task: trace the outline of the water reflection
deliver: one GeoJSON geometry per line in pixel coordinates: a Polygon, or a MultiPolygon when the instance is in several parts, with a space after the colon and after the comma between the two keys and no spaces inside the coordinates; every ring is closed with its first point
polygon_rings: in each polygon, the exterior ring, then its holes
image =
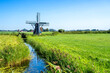
{"type": "Polygon", "coordinates": [[[45,68],[46,64],[45,61],[39,57],[33,48],[28,44],[26,44],[29,48],[31,52],[32,57],[33,57],[29,64],[29,66],[25,71],[24,73],[28,73],[26,72],[33,73],[37,73],[46,72],[46,66],[45,68]]]}

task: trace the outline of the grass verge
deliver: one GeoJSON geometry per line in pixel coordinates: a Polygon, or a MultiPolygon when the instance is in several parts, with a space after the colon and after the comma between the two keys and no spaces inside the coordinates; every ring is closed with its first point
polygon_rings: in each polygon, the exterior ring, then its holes
{"type": "Polygon", "coordinates": [[[30,52],[28,48],[24,43],[20,36],[19,37],[11,35],[0,35],[0,68],[8,66],[12,66],[10,67],[15,66],[17,66],[23,64],[22,62],[26,61],[24,60],[29,60],[30,52]]]}

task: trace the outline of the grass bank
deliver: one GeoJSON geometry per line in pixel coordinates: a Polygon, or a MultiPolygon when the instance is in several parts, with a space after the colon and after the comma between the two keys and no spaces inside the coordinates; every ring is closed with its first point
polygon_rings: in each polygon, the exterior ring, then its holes
{"type": "Polygon", "coordinates": [[[110,34],[59,34],[61,35],[51,36],[28,36],[27,41],[30,44],[34,47],[35,47],[36,51],[38,51],[38,53],[48,61],[56,65],[60,65],[61,69],[62,67],[63,72],[74,72],[79,73],[77,72],[88,73],[95,73],[99,72],[101,73],[110,72],[110,38],[109,40],[110,34]]]}
{"type": "Polygon", "coordinates": [[[0,35],[0,68],[8,66],[16,66],[24,63],[21,62],[29,60],[30,52],[28,48],[24,43],[20,36],[19,37],[11,35],[0,35]]]}

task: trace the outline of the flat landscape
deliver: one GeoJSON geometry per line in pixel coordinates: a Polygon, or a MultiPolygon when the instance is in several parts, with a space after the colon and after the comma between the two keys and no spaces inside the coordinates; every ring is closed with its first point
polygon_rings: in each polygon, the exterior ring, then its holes
{"type": "Polygon", "coordinates": [[[110,73],[110,0],[0,0],[0,73],[110,73]]]}
{"type": "MultiPolygon", "coordinates": [[[[77,73],[81,72],[88,73],[94,73],[98,72],[103,73],[107,72],[108,73],[110,72],[110,38],[109,40],[110,34],[66,34],[53,32],[43,32],[42,35],[38,36],[36,35],[32,35],[32,32],[25,32],[26,38],[27,39],[26,42],[32,46],[33,46],[35,50],[47,63],[51,67],[51,65],[54,70],[54,71],[51,69],[48,71],[46,72],[52,72],[57,71],[56,67],[58,66],[59,68],[58,70],[62,70],[59,72],[72,72],[77,73]]],[[[0,37],[0,71],[1,71],[7,67],[13,66],[11,67],[19,66],[23,65],[24,62],[28,62],[26,61],[31,59],[29,59],[30,56],[28,47],[24,44],[22,37],[23,32],[22,34],[21,32],[19,36],[18,33],[19,32],[1,32],[0,37]]],[[[25,68],[28,67],[28,64],[24,66],[26,66],[25,68]]],[[[21,69],[19,70],[20,72],[21,70],[21,69]]],[[[9,71],[10,73],[10,70],[9,71]]]]}

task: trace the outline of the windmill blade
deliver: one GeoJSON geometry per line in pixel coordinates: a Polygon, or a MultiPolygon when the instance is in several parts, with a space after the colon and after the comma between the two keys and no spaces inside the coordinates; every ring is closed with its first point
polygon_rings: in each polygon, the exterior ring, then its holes
{"type": "Polygon", "coordinates": [[[40,21],[40,13],[38,11],[37,15],[36,19],[37,17],[37,23],[41,22],[40,21]]]}
{"type": "Polygon", "coordinates": [[[38,22],[34,21],[26,21],[26,24],[36,24],[38,22]]]}
{"type": "Polygon", "coordinates": [[[41,26],[49,26],[49,24],[38,24],[41,26]]]}
{"type": "Polygon", "coordinates": [[[33,24],[30,25],[34,28],[32,29],[35,29],[33,24]]]}
{"type": "Polygon", "coordinates": [[[47,22],[39,22],[39,24],[50,24],[47,22]]]}

